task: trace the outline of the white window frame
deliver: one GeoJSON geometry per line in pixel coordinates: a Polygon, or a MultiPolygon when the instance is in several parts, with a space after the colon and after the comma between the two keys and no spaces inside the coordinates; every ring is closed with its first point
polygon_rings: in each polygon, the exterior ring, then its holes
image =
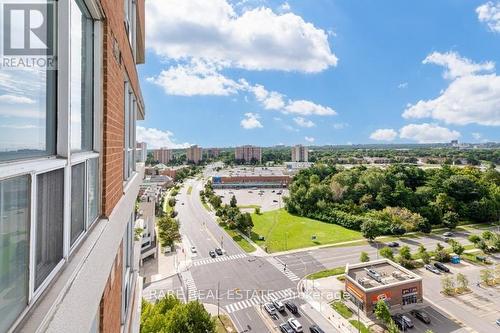
{"type": "MultiPolygon", "coordinates": [[[[10,329],[17,327],[63,267],[73,252],[87,235],[89,229],[96,225],[95,221],[99,219],[102,209],[100,205],[102,189],[102,161],[100,157],[102,122],[102,45],[103,34],[100,13],[96,12],[95,8],[99,8],[97,0],[71,0],[57,2],[57,46],[63,45],[67,47],[57,47],[58,70],[56,82],[57,99],[56,104],[57,125],[55,129],[56,133],[56,155],[0,162],[0,181],[21,176],[30,175],[30,195],[29,200],[30,214],[28,259],[29,275],[27,283],[27,293],[28,303],[10,329]],[[71,153],[70,120],[70,41],[71,37],[70,6],[71,1],[79,1],[88,7],[94,22],[93,39],[94,43],[93,86],[93,151],[71,153]],[[63,249],[63,257],[51,272],[35,290],[36,253],[36,230],[37,194],[37,175],[56,170],[64,169],[63,249]],[[71,208],[71,166],[85,161],[85,172],[86,186],[88,186],[88,161],[97,157],[99,180],[97,188],[99,201],[97,218],[93,221],[85,220],[85,230],[70,248],[71,208]]],[[[84,214],[88,214],[88,200],[85,195],[84,214]]]]}
{"type": "Polygon", "coordinates": [[[137,99],[135,95],[130,81],[127,77],[124,82],[124,121],[124,127],[123,131],[124,135],[123,159],[123,177],[124,187],[131,180],[136,173],[136,163],[135,159],[136,151],[136,131],[137,109],[137,99]]]}

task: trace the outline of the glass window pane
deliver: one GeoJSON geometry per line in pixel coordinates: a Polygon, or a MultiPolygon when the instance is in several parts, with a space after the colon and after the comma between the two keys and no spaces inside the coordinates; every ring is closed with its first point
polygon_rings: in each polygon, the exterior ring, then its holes
{"type": "Polygon", "coordinates": [[[36,224],[35,283],[36,290],[57,265],[63,257],[63,230],[64,170],[60,169],[39,175],[37,177],[37,205],[36,224]]]}
{"type": "Polygon", "coordinates": [[[73,0],[70,5],[71,9],[71,38],[70,49],[71,53],[70,62],[70,68],[71,82],[70,87],[71,121],[71,151],[85,151],[92,150],[92,105],[93,101],[92,86],[93,64],[93,42],[92,38],[93,28],[93,22],[84,5],[73,0]]]}
{"type": "Polygon", "coordinates": [[[85,228],[85,163],[82,163],[72,166],[71,179],[71,239],[70,244],[73,245],[77,238],[84,232],[85,228]]]}
{"type": "Polygon", "coordinates": [[[99,206],[100,202],[99,197],[99,169],[98,158],[88,160],[88,225],[92,224],[96,219],[99,215],[99,206]]]}
{"type": "Polygon", "coordinates": [[[14,178],[0,181],[0,319],[0,332],[5,332],[17,318],[27,305],[29,244],[30,202],[30,183],[29,176],[22,176],[14,178]]]}

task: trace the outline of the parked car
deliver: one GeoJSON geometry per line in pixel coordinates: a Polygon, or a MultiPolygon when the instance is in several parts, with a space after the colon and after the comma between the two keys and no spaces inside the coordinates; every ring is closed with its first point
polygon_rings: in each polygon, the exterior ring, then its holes
{"type": "Polygon", "coordinates": [[[273,203],[277,203],[279,201],[277,200],[273,200],[273,203]]]}
{"type": "Polygon", "coordinates": [[[286,322],[284,323],[283,323],[278,327],[280,327],[280,331],[283,333],[294,333],[294,331],[292,327],[286,322]]]}
{"type": "Polygon", "coordinates": [[[285,306],[282,301],[278,300],[273,300],[272,302],[276,309],[280,312],[286,311],[285,310],[285,306]]]}
{"type": "Polygon", "coordinates": [[[450,269],[442,263],[441,262],[438,262],[434,263],[434,266],[440,270],[445,272],[448,273],[450,272],[450,269]]]}
{"type": "Polygon", "coordinates": [[[414,310],[410,311],[411,314],[421,321],[427,324],[430,324],[431,320],[430,317],[425,311],[421,310],[414,310]]]}
{"type": "Polygon", "coordinates": [[[221,248],[216,248],[215,251],[217,255],[223,255],[223,252],[221,248]]]}
{"type": "Polygon", "coordinates": [[[394,321],[400,330],[401,330],[405,331],[408,327],[406,323],[403,319],[401,315],[400,314],[396,314],[396,315],[391,316],[394,321]]]}
{"type": "Polygon", "coordinates": [[[295,332],[300,333],[298,332],[303,332],[302,326],[301,325],[298,320],[294,318],[290,318],[289,320],[288,318],[288,323],[292,328],[295,332]]]}
{"type": "Polygon", "coordinates": [[[496,320],[496,324],[499,326],[500,326],[500,318],[496,320]]]}
{"type": "Polygon", "coordinates": [[[455,235],[451,232],[446,232],[442,234],[444,235],[442,236],[447,237],[452,237],[455,235]]]}
{"type": "Polygon", "coordinates": [[[298,313],[298,309],[296,305],[292,302],[290,301],[286,301],[285,304],[286,308],[293,314],[297,314],[298,313]]]}
{"type": "Polygon", "coordinates": [[[310,328],[309,328],[311,333],[325,333],[319,326],[315,324],[315,325],[310,326],[310,328]]]}
{"type": "Polygon", "coordinates": [[[267,313],[272,316],[274,316],[276,313],[276,309],[272,303],[266,303],[265,305],[264,303],[264,308],[267,313]]]}
{"type": "Polygon", "coordinates": [[[411,328],[415,327],[414,326],[413,322],[410,317],[404,314],[402,314],[401,317],[407,326],[407,327],[411,328]]]}
{"type": "Polygon", "coordinates": [[[424,268],[436,274],[440,274],[441,273],[438,269],[433,266],[429,264],[427,264],[423,267],[426,267],[424,268]]]}
{"type": "Polygon", "coordinates": [[[215,252],[216,251],[210,250],[209,253],[210,257],[215,258],[217,256],[215,252]]]}
{"type": "Polygon", "coordinates": [[[389,242],[388,244],[387,242],[387,246],[392,248],[393,247],[399,247],[399,243],[397,242],[389,242]]]}
{"type": "Polygon", "coordinates": [[[194,246],[191,247],[191,252],[194,253],[198,252],[197,251],[196,247],[194,246]]]}

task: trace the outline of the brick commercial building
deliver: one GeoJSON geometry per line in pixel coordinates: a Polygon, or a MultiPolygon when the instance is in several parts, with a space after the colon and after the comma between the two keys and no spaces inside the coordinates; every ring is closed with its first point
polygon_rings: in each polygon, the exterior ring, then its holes
{"type": "Polygon", "coordinates": [[[246,163],[255,162],[262,163],[262,148],[249,145],[244,145],[246,146],[237,147],[235,150],[235,159],[236,161],[240,161],[246,163]]]}
{"type": "Polygon", "coordinates": [[[202,148],[197,146],[197,145],[190,146],[192,147],[187,148],[186,155],[187,161],[190,162],[197,164],[201,162],[203,156],[202,155],[202,148]]]}
{"type": "MultiPolygon", "coordinates": [[[[143,175],[143,163],[136,164],[136,120],[144,119],[145,111],[135,64],[144,63],[144,0],[71,0],[54,2],[47,0],[41,12],[39,0],[33,10],[42,13],[48,33],[58,37],[49,41],[54,47],[46,50],[48,54],[54,49],[58,67],[2,71],[16,90],[18,104],[30,98],[30,108],[41,117],[12,116],[8,119],[0,113],[0,124],[15,123],[15,129],[0,132],[0,332],[138,332],[142,284],[137,272],[140,244],[134,241],[135,202],[143,175]]],[[[29,14],[29,5],[22,10],[29,14]]],[[[0,95],[7,93],[0,86],[0,95]]],[[[24,107],[17,104],[8,107],[24,107]]]]}
{"type": "Polygon", "coordinates": [[[153,150],[153,160],[163,164],[168,164],[172,159],[173,153],[172,155],[172,150],[165,148],[159,148],[161,149],[157,149],[153,150]]]}
{"type": "Polygon", "coordinates": [[[292,162],[308,162],[308,148],[302,145],[297,145],[291,148],[291,158],[292,162]]]}
{"type": "Polygon", "coordinates": [[[346,266],[345,283],[345,291],[349,294],[352,302],[368,315],[372,315],[376,303],[380,300],[386,300],[391,310],[396,310],[404,306],[408,306],[423,302],[422,278],[414,273],[387,259],[373,261],[346,266]]]}

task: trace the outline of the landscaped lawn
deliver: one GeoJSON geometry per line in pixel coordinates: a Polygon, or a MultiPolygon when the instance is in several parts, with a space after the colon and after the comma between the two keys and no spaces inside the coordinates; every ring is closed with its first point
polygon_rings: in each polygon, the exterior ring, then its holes
{"type": "Polygon", "coordinates": [[[340,275],[345,273],[345,267],[343,266],[339,266],[341,267],[336,267],[332,269],[329,269],[313,273],[307,276],[307,279],[313,280],[332,276],[340,275]]]}
{"type": "Polygon", "coordinates": [[[360,232],[347,229],[338,225],[326,223],[308,218],[292,215],[285,210],[281,209],[252,215],[254,225],[252,239],[263,248],[267,246],[267,252],[275,252],[307,247],[326,244],[331,244],[348,241],[363,239],[360,232]],[[259,240],[259,236],[265,236],[265,241],[259,240]],[[314,241],[312,238],[313,235],[317,237],[314,241]]]}
{"type": "Polygon", "coordinates": [[[343,317],[346,319],[347,319],[351,318],[353,314],[352,312],[343,302],[339,301],[334,301],[336,302],[331,303],[331,307],[343,317]]]}
{"type": "Polygon", "coordinates": [[[226,227],[223,227],[226,231],[232,238],[245,252],[249,253],[253,252],[257,249],[244,238],[235,230],[230,229],[226,227]]]}
{"type": "Polygon", "coordinates": [[[370,330],[362,323],[357,320],[350,320],[351,325],[355,327],[359,332],[364,333],[370,333],[370,330]]]}

